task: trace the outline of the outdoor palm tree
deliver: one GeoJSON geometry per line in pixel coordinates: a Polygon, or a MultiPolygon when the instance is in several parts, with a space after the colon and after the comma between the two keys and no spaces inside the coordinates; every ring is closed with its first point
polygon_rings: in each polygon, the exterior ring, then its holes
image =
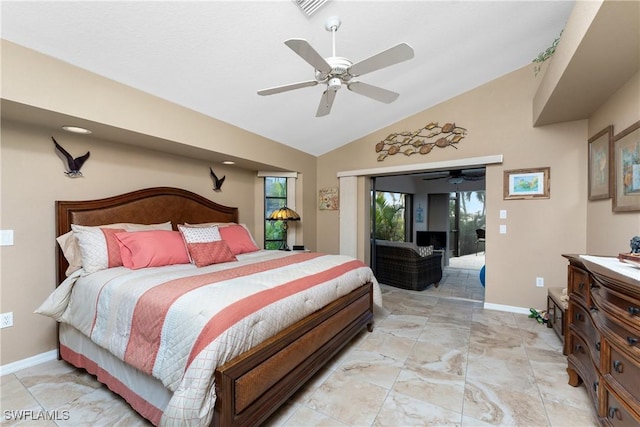
{"type": "Polygon", "coordinates": [[[375,205],[375,213],[371,216],[375,218],[375,238],[383,240],[400,241],[404,241],[404,208],[403,204],[399,202],[392,204],[388,202],[384,192],[376,192],[375,205]]]}

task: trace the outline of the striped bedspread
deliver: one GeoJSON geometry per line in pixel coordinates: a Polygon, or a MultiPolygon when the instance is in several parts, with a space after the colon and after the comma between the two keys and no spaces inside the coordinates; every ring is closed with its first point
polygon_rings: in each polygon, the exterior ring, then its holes
{"type": "Polygon", "coordinates": [[[239,261],[200,268],[189,265],[181,265],[133,270],[122,267],[108,269],[81,277],[67,287],[74,287],[60,320],[70,324],[121,360],[158,379],[174,394],[161,419],[162,425],[209,425],[215,402],[214,373],[216,367],[258,344],[294,323],[367,282],[374,282],[374,304],[382,305],[379,288],[371,270],[362,262],[346,256],[275,251],[261,251],[239,256],[239,261]]]}

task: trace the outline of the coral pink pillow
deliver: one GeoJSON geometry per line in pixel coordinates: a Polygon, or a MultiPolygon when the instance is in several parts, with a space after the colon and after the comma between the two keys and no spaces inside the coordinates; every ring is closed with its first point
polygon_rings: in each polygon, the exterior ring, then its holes
{"type": "Polygon", "coordinates": [[[219,231],[222,238],[228,245],[234,255],[245,253],[258,251],[259,249],[255,244],[251,236],[247,230],[240,225],[230,225],[225,227],[220,227],[219,231]]]}
{"type": "Polygon", "coordinates": [[[123,265],[128,268],[133,269],[138,269],[148,267],[155,267],[176,264],[187,264],[190,262],[186,248],[180,232],[176,231],[155,230],[153,231],[145,231],[118,233],[114,235],[118,241],[123,265]]]}
{"type": "Polygon", "coordinates": [[[199,243],[187,243],[187,249],[194,263],[198,267],[202,267],[214,264],[237,261],[237,259],[230,249],[227,243],[223,240],[199,243]]]}

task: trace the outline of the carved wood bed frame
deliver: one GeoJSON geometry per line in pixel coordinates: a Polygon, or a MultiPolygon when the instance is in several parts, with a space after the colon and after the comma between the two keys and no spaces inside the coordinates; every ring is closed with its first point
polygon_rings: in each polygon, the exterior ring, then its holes
{"type": "MultiPolygon", "coordinates": [[[[216,402],[212,426],[239,426],[256,425],[264,421],[338,352],[341,348],[366,327],[371,332],[373,324],[373,285],[368,283],[291,326],[268,340],[217,368],[215,372],[216,402]]],[[[56,201],[57,237],[71,230],[71,224],[88,225],[99,225],[122,222],[149,224],[171,221],[175,230],[180,223],[238,222],[238,209],[220,205],[194,193],[181,189],[166,187],[159,187],[140,190],[108,198],[86,201],[56,201]]],[[[59,247],[57,253],[57,269],[58,283],[63,282],[68,264],[59,247]]]]}

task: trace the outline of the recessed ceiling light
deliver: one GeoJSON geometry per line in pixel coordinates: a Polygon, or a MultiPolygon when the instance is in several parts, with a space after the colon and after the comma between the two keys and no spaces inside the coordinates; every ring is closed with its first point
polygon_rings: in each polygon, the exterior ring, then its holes
{"type": "Polygon", "coordinates": [[[223,161],[222,163],[226,165],[233,165],[236,163],[233,161],[223,161]]]}
{"type": "Polygon", "coordinates": [[[69,132],[81,134],[90,134],[93,132],[92,131],[85,128],[74,126],[62,126],[62,129],[69,132]]]}

